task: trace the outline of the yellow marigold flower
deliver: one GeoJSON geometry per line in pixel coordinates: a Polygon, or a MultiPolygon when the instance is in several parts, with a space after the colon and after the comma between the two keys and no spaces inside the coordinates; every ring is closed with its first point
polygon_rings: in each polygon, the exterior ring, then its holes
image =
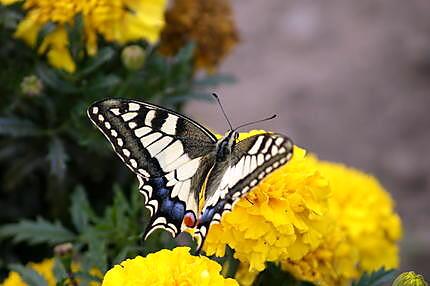
{"type": "Polygon", "coordinates": [[[346,167],[340,164],[325,162],[319,164],[322,172],[330,181],[333,194],[333,214],[341,228],[345,229],[352,244],[356,246],[359,252],[360,268],[361,271],[372,271],[384,266],[389,269],[398,267],[399,261],[397,244],[402,235],[402,230],[400,218],[394,211],[394,204],[390,195],[373,176],[364,173],[355,169],[346,167]]]}
{"type": "MultiPolygon", "coordinates": [[[[35,270],[38,273],[45,279],[48,284],[48,286],[55,286],[56,284],[56,280],[53,273],[54,261],[53,259],[46,259],[39,263],[29,263],[28,266],[35,270]]],[[[8,276],[3,282],[2,286],[27,286],[27,284],[25,283],[17,272],[10,272],[8,276]]]]}
{"type": "Polygon", "coordinates": [[[348,285],[353,278],[357,278],[362,272],[376,270],[383,266],[387,268],[394,268],[398,266],[398,249],[397,242],[401,235],[401,225],[399,217],[393,212],[393,203],[389,195],[382,187],[375,178],[359,171],[339,164],[324,162],[319,162],[318,166],[323,175],[329,179],[333,195],[329,205],[331,218],[335,221],[335,226],[326,236],[322,244],[315,250],[309,253],[301,259],[295,260],[290,259],[282,262],[282,267],[293,274],[299,279],[309,281],[323,286],[336,285],[348,285]]]}
{"type": "MultiPolygon", "coordinates": [[[[327,209],[330,190],[328,182],[318,171],[315,157],[305,155],[305,151],[295,146],[294,154],[291,161],[265,178],[249,193],[237,203],[232,212],[224,214],[221,224],[212,225],[203,248],[208,255],[223,256],[227,244],[235,250],[235,257],[243,263],[248,264],[250,271],[260,271],[264,269],[266,261],[278,261],[290,258],[299,259],[320,245],[329,222],[326,218],[327,209]]],[[[261,131],[255,131],[241,136],[242,139],[261,131]]]]}
{"type": "Polygon", "coordinates": [[[238,34],[235,26],[229,1],[227,0],[199,0],[195,1],[183,0],[175,0],[172,7],[166,12],[166,26],[161,35],[161,52],[168,55],[176,54],[187,42],[194,42],[196,45],[195,57],[196,55],[196,67],[205,69],[211,71],[219,64],[223,57],[228,54],[238,41],[238,34]]]}
{"type": "Polygon", "coordinates": [[[224,285],[229,286],[238,285],[236,281],[232,279],[226,279],[220,275],[221,266],[207,257],[190,255],[188,247],[178,247],[173,250],[164,249],[156,253],[150,254],[146,257],[137,256],[136,258],[123,261],[120,265],[115,266],[107,272],[104,278],[102,286],[114,286],[123,285],[132,286],[155,285],[212,285],[224,285]]]}
{"type": "MultiPolygon", "coordinates": [[[[65,25],[73,25],[75,17],[79,14],[83,17],[85,39],[88,55],[94,55],[97,51],[97,35],[103,36],[107,41],[116,42],[123,44],[129,41],[144,39],[152,43],[158,40],[160,31],[164,25],[163,16],[167,0],[117,0],[113,1],[97,0],[88,1],[82,0],[58,0],[54,1],[40,0],[25,0],[23,6],[27,13],[25,17],[19,24],[15,33],[16,37],[21,39],[31,46],[36,44],[37,36],[43,26],[50,22],[56,25],[54,31],[47,35],[39,48],[38,52],[42,54],[47,53],[48,61],[54,66],[69,72],[74,72],[76,68],[69,50],[69,41],[65,25]]],[[[10,0],[0,0],[2,4],[11,4],[18,1],[10,0]]]]}

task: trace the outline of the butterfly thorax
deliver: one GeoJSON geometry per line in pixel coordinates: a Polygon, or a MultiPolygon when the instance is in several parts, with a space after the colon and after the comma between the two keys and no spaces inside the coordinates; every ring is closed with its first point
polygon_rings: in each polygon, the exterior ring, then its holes
{"type": "Polygon", "coordinates": [[[235,145],[239,135],[237,131],[233,130],[230,130],[223,138],[218,141],[216,151],[216,160],[217,162],[221,162],[226,161],[229,157],[235,145]]]}

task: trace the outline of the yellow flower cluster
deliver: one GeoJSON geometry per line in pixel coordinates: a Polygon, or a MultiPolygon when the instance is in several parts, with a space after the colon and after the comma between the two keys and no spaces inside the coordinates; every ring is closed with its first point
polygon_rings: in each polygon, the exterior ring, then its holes
{"type": "Polygon", "coordinates": [[[137,256],[135,259],[128,259],[117,265],[107,272],[104,278],[102,286],[116,286],[120,285],[127,286],[160,285],[160,286],[177,285],[189,286],[194,285],[204,286],[213,285],[238,286],[237,282],[232,279],[226,279],[220,275],[221,267],[220,265],[206,257],[199,257],[190,255],[188,247],[178,247],[173,250],[164,249],[156,253],[150,254],[146,257],[137,256]]]}
{"type": "MultiPolygon", "coordinates": [[[[48,286],[55,286],[56,284],[56,280],[53,273],[54,264],[54,260],[52,259],[46,259],[39,263],[29,263],[28,266],[33,269],[44,278],[47,283],[48,286]]],[[[2,286],[27,286],[27,284],[25,283],[17,272],[10,272],[7,278],[3,281],[2,286]]]]}
{"type": "MultiPolygon", "coordinates": [[[[100,0],[58,0],[54,1],[46,0],[24,0],[23,6],[27,13],[25,18],[20,22],[15,33],[16,37],[22,39],[32,47],[36,44],[38,34],[45,25],[49,23],[55,24],[55,29],[46,36],[37,51],[42,54],[47,54],[48,61],[54,66],[69,72],[75,72],[76,66],[69,50],[69,41],[66,26],[74,24],[77,15],[81,15],[83,20],[86,48],[88,55],[95,55],[97,51],[97,36],[101,35],[108,41],[117,42],[121,44],[130,41],[144,39],[152,43],[158,40],[160,32],[164,24],[164,12],[167,0],[114,0],[110,1],[100,0]]],[[[23,0],[0,0],[0,4],[10,4],[23,0]]]]}
{"type": "MultiPolygon", "coordinates": [[[[233,212],[227,213],[223,216],[221,224],[212,225],[203,248],[208,255],[223,256],[226,244],[235,250],[235,257],[244,263],[249,264],[249,271],[260,271],[264,269],[266,261],[278,261],[290,258],[299,259],[320,245],[330,221],[326,217],[330,192],[328,181],[321,175],[317,168],[317,160],[311,156],[305,156],[305,151],[295,146],[293,158],[290,162],[277,170],[264,179],[249,193],[236,204],[233,212]]],[[[256,131],[241,135],[241,139],[260,132],[256,131]]]]}
{"type": "MultiPolygon", "coordinates": [[[[247,195],[238,202],[232,212],[224,215],[221,224],[211,226],[204,248],[208,255],[223,256],[226,244],[235,250],[235,255],[242,263],[236,277],[243,285],[251,285],[258,272],[265,268],[265,263],[269,261],[280,263],[283,269],[290,272],[300,280],[310,281],[318,285],[346,285],[365,271],[372,271],[381,267],[392,268],[398,266],[398,248],[397,243],[401,236],[401,221],[394,211],[393,203],[389,195],[375,178],[354,169],[338,164],[319,161],[313,156],[306,156],[305,151],[295,146],[295,152],[291,161],[268,176],[247,195]]],[[[241,135],[240,140],[258,133],[263,131],[255,131],[241,135]]]]}
{"type": "Polygon", "coordinates": [[[338,164],[326,162],[319,162],[319,168],[323,175],[329,179],[333,195],[330,202],[330,216],[335,220],[335,228],[326,237],[323,243],[315,250],[308,254],[301,260],[288,260],[281,263],[284,269],[294,274],[297,278],[313,282],[319,285],[345,285],[365,271],[373,271],[383,266],[389,269],[398,267],[398,248],[397,243],[401,236],[401,223],[398,215],[393,212],[393,203],[389,195],[378,182],[375,178],[354,169],[338,164]]]}

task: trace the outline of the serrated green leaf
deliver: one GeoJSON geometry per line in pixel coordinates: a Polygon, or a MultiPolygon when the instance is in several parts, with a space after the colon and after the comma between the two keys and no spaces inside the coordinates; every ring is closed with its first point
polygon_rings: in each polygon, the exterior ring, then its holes
{"type": "Polygon", "coordinates": [[[71,203],[70,212],[73,224],[79,232],[83,232],[88,226],[89,222],[89,218],[92,212],[90,205],[83,187],[76,187],[76,189],[72,195],[71,199],[71,203]]]}
{"type": "Polygon", "coordinates": [[[376,271],[369,273],[365,273],[361,276],[359,280],[352,283],[352,286],[380,286],[389,281],[392,280],[395,273],[395,269],[386,270],[385,268],[381,268],[376,271]]]}
{"type": "Polygon", "coordinates": [[[12,117],[4,117],[0,119],[0,135],[4,135],[12,137],[25,137],[34,136],[40,134],[40,129],[31,122],[31,121],[23,119],[12,117]]]}
{"type": "Polygon", "coordinates": [[[0,228],[0,238],[12,237],[15,242],[26,242],[30,244],[46,243],[51,244],[55,244],[72,241],[76,238],[75,234],[74,234],[63,226],[58,222],[52,223],[47,221],[39,217],[34,221],[24,219],[17,223],[6,224],[0,228]]]}
{"type": "Polygon", "coordinates": [[[62,142],[59,138],[55,137],[50,141],[49,148],[47,158],[50,164],[50,173],[55,176],[61,180],[64,178],[66,170],[66,162],[68,158],[66,151],[62,142]]]}
{"type": "Polygon", "coordinates": [[[40,63],[35,66],[35,71],[37,75],[42,81],[45,84],[54,90],[54,91],[66,94],[71,94],[79,92],[79,89],[70,82],[62,79],[59,75],[54,69],[49,67],[44,64],[40,63]]]}
{"type": "Polygon", "coordinates": [[[110,61],[114,58],[115,54],[115,50],[110,47],[106,47],[98,51],[97,55],[93,57],[91,57],[88,63],[77,75],[79,77],[83,77],[90,74],[96,70],[101,66],[106,63],[110,61]]]}
{"type": "Polygon", "coordinates": [[[23,281],[27,283],[27,285],[32,286],[48,286],[48,284],[46,280],[38,273],[33,269],[24,266],[19,264],[13,264],[9,266],[11,270],[15,271],[19,273],[23,281]]]}

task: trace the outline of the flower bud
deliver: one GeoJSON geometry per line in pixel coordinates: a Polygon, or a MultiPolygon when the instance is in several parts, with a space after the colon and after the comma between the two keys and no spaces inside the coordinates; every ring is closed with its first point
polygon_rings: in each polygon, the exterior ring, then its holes
{"type": "Polygon", "coordinates": [[[73,249],[73,245],[70,243],[65,243],[57,245],[54,248],[54,252],[56,255],[61,257],[62,256],[70,255],[72,253],[73,249]]]}
{"type": "Polygon", "coordinates": [[[132,45],[125,47],[122,51],[121,56],[122,62],[125,67],[130,70],[137,70],[141,68],[143,66],[145,58],[145,52],[143,48],[138,45],[132,45]]]}
{"type": "Polygon", "coordinates": [[[21,86],[21,90],[23,94],[30,96],[36,96],[41,94],[43,87],[43,85],[41,81],[38,77],[34,75],[30,75],[23,78],[23,79],[20,86],[21,86]]]}
{"type": "Polygon", "coordinates": [[[424,279],[422,275],[416,274],[416,273],[412,271],[410,272],[405,272],[399,275],[394,281],[392,285],[393,286],[426,286],[428,285],[424,279]]]}

